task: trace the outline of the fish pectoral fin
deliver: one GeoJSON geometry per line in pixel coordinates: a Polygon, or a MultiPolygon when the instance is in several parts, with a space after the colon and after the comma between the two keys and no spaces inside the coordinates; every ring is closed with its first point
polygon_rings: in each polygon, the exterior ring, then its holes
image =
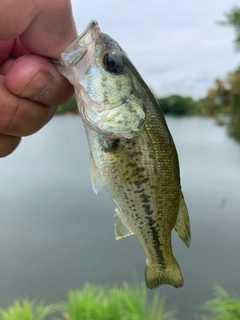
{"type": "Polygon", "coordinates": [[[191,246],[190,245],[191,235],[190,228],[190,224],[187,206],[186,206],[184,198],[182,192],[180,192],[179,204],[179,208],[178,215],[176,221],[175,227],[174,228],[176,232],[182,240],[187,247],[191,246]]]}
{"type": "Polygon", "coordinates": [[[93,158],[91,154],[90,157],[90,170],[91,180],[93,191],[97,194],[100,189],[101,189],[102,183],[99,176],[98,170],[95,163],[93,158]]]}
{"type": "Polygon", "coordinates": [[[116,240],[132,235],[133,233],[132,231],[128,226],[123,220],[121,216],[120,210],[117,207],[115,210],[115,234],[116,240]]]}

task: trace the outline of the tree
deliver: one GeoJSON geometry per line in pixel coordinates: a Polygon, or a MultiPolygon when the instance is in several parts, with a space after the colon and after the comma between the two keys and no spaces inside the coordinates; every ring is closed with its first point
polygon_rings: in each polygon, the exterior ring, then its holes
{"type": "MultiPolygon", "coordinates": [[[[209,89],[206,98],[202,99],[201,103],[205,103],[205,105],[202,109],[203,113],[209,115],[214,115],[216,116],[220,113],[224,113],[230,115],[230,120],[228,124],[228,131],[230,135],[231,135],[239,141],[240,141],[240,67],[232,72],[228,73],[226,79],[216,79],[215,82],[214,87],[209,89]]],[[[225,15],[226,20],[219,22],[222,25],[229,25],[233,27],[236,35],[234,42],[235,42],[235,49],[240,52],[240,7],[234,7],[227,13],[225,15]]]]}
{"type": "Polygon", "coordinates": [[[235,6],[235,7],[231,8],[233,9],[227,13],[225,13],[226,20],[224,21],[220,21],[219,24],[228,26],[232,26],[234,28],[236,36],[234,41],[235,43],[235,47],[237,51],[240,51],[240,7],[235,6]]]}
{"type": "Polygon", "coordinates": [[[207,96],[205,99],[206,104],[203,110],[205,110],[205,114],[210,115],[216,115],[220,113],[224,113],[230,115],[230,121],[228,126],[228,130],[231,135],[240,141],[240,68],[239,68],[233,72],[230,72],[227,76],[225,80],[217,79],[216,78],[214,87],[209,89],[207,96]]]}

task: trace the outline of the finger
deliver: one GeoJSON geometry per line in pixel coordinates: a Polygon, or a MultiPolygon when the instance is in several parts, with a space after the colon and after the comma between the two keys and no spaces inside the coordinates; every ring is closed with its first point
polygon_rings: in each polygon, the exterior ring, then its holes
{"type": "Polygon", "coordinates": [[[21,98],[15,95],[9,91],[5,85],[4,81],[4,77],[0,76],[0,98],[1,96],[0,105],[0,133],[2,134],[11,135],[19,137],[28,135],[32,134],[36,132],[46,124],[52,117],[55,111],[56,107],[49,107],[45,105],[29,100],[25,98],[21,98]]]}
{"type": "Polygon", "coordinates": [[[12,136],[0,134],[0,158],[7,156],[13,152],[17,147],[19,144],[21,140],[21,138],[19,137],[12,136]]]}
{"type": "Polygon", "coordinates": [[[19,38],[18,38],[14,41],[0,40],[0,49],[1,47],[0,54],[0,74],[2,74],[1,70],[2,66],[10,57],[12,58],[16,58],[20,56],[24,55],[28,53],[26,49],[23,46],[19,38]]]}
{"type": "Polygon", "coordinates": [[[16,58],[26,54],[29,53],[24,47],[19,38],[16,38],[14,42],[13,48],[12,49],[11,56],[16,58]]]}
{"type": "Polygon", "coordinates": [[[7,40],[13,40],[25,31],[31,23],[35,18],[37,14],[37,11],[35,6],[34,1],[23,0],[19,1],[15,0],[1,0],[0,5],[0,18],[1,24],[0,35],[0,39],[7,40]]]}
{"type": "Polygon", "coordinates": [[[0,40],[0,49],[1,47],[0,54],[0,66],[4,60],[5,61],[8,58],[11,53],[12,49],[14,45],[14,41],[0,40]]]}
{"type": "Polygon", "coordinates": [[[0,20],[1,24],[0,35],[0,39],[12,40],[20,36],[23,46],[30,52],[38,53],[37,54],[59,59],[61,52],[77,37],[76,28],[73,19],[70,0],[55,0],[57,1],[41,0],[36,1],[28,0],[0,0],[0,20]]]}
{"type": "Polygon", "coordinates": [[[5,76],[10,67],[15,60],[15,59],[10,57],[4,61],[0,66],[0,75],[5,76]]]}
{"type": "Polygon", "coordinates": [[[16,59],[10,66],[5,75],[5,83],[8,89],[14,94],[23,98],[28,98],[49,106],[56,106],[63,103],[69,99],[73,93],[73,88],[66,78],[61,75],[47,58],[31,54],[29,54],[16,59]]]}

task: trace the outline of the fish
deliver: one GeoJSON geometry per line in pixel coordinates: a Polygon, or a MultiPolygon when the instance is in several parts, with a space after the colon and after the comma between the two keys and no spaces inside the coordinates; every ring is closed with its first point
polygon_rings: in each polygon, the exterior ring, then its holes
{"type": "Polygon", "coordinates": [[[179,265],[172,253],[171,234],[173,228],[188,248],[191,240],[189,216],[188,211],[181,188],[178,156],[174,142],[160,107],[153,94],[132,63],[126,53],[116,41],[108,35],[102,32],[96,21],[91,21],[85,30],[73,43],[69,45],[61,55],[61,59],[54,62],[56,67],[61,74],[67,78],[74,87],[80,115],[85,128],[90,150],[90,168],[93,190],[97,193],[103,184],[116,206],[115,213],[115,235],[117,240],[134,234],[138,239],[146,254],[145,278],[147,287],[151,289],[155,288],[162,284],[168,284],[177,288],[183,286],[183,278],[179,265]]]}

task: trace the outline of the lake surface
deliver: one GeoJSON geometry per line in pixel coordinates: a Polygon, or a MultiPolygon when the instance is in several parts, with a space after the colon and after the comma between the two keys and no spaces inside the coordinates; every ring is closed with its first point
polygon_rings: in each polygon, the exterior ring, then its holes
{"type": "MultiPolygon", "coordinates": [[[[10,156],[0,160],[0,175],[1,179],[0,204],[0,306],[6,306],[16,298],[25,297],[45,299],[49,303],[65,298],[68,288],[80,288],[86,281],[95,284],[112,284],[127,281],[134,283],[136,278],[144,282],[145,255],[135,236],[116,241],[114,237],[114,205],[104,189],[96,196],[91,187],[89,169],[89,151],[81,121],[78,116],[56,116],[48,125],[35,135],[24,138],[18,149],[10,156]]],[[[185,280],[184,288],[176,289],[170,286],[162,286],[156,290],[166,297],[166,308],[179,308],[178,319],[185,320],[193,320],[195,314],[199,313],[197,307],[212,296],[212,285],[216,281],[229,291],[240,293],[240,146],[227,136],[223,127],[215,127],[213,120],[195,117],[191,118],[166,118],[178,149],[180,161],[183,192],[189,209],[192,233],[192,241],[190,249],[186,248],[180,239],[173,233],[173,251],[181,267],[185,280]]]]}

